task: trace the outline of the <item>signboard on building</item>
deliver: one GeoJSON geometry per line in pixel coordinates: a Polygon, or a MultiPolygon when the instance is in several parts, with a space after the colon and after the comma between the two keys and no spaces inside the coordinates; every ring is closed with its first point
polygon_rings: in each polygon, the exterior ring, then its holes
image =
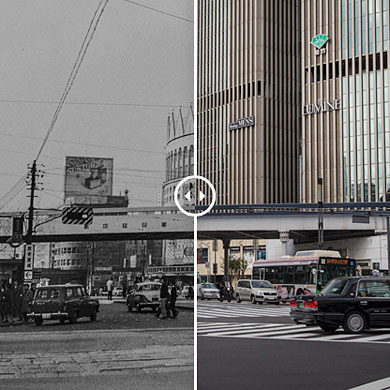
{"type": "Polygon", "coordinates": [[[229,124],[229,130],[234,130],[242,128],[250,127],[255,125],[255,120],[254,116],[250,116],[248,117],[242,118],[238,120],[235,122],[229,124]]]}
{"type": "Polygon", "coordinates": [[[302,112],[303,116],[321,113],[327,112],[336,111],[341,109],[341,100],[339,99],[333,99],[335,100],[331,100],[314,103],[303,105],[303,110],[302,112]]]}
{"type": "Polygon", "coordinates": [[[319,34],[312,38],[311,43],[316,49],[315,52],[316,55],[325,54],[326,52],[326,48],[325,46],[329,39],[329,38],[327,35],[323,34],[319,34]]]}
{"type": "Polygon", "coordinates": [[[113,159],[107,158],[83,157],[72,157],[66,156],[65,181],[65,201],[71,197],[74,204],[103,204],[107,202],[107,197],[112,196],[113,178],[113,159]]]}

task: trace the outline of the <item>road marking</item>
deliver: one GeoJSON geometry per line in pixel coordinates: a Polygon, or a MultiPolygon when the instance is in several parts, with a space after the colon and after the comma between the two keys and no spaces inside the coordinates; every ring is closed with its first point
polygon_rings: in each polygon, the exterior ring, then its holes
{"type": "Polygon", "coordinates": [[[390,377],[388,377],[383,379],[368,383],[349,389],[350,390],[386,390],[390,389],[390,377]]]}
{"type": "Polygon", "coordinates": [[[345,333],[342,329],[332,334],[327,333],[318,327],[307,327],[304,325],[296,325],[271,323],[230,323],[224,322],[222,323],[202,322],[198,324],[198,332],[199,336],[208,337],[223,337],[261,339],[264,338],[283,340],[316,341],[329,342],[377,343],[390,344],[390,332],[383,334],[384,329],[379,329],[361,334],[351,334],[345,333]]]}
{"type": "Polygon", "coordinates": [[[246,306],[238,306],[233,304],[229,305],[225,304],[206,304],[198,303],[197,317],[206,319],[217,318],[228,318],[251,317],[259,317],[263,316],[268,317],[288,317],[290,314],[290,307],[280,306],[273,307],[261,306],[252,306],[254,307],[246,306]]]}

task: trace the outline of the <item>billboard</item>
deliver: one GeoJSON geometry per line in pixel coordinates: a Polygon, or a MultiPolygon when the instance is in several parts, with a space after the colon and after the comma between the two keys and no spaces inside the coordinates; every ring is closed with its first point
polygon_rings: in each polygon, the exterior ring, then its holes
{"type": "Polygon", "coordinates": [[[108,197],[112,196],[113,178],[113,158],[73,157],[66,156],[65,181],[65,202],[77,204],[103,204],[107,203],[108,197]]]}

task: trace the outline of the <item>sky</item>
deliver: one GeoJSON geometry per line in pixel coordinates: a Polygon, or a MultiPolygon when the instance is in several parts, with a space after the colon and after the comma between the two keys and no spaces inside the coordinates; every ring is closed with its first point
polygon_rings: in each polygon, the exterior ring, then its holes
{"type": "MultiPolygon", "coordinates": [[[[114,179],[113,194],[118,195],[129,189],[130,207],[156,206],[165,174],[165,158],[164,147],[166,139],[167,116],[181,105],[185,114],[193,102],[193,57],[194,45],[193,0],[137,0],[143,7],[124,0],[110,0],[103,14],[75,81],[48,141],[37,163],[45,165],[42,190],[37,193],[36,208],[56,208],[63,204],[65,156],[109,157],[114,159],[114,179]]],[[[100,0],[2,0],[2,11],[0,15],[0,46],[2,51],[0,65],[0,212],[24,210],[28,209],[27,185],[9,202],[2,202],[3,197],[27,171],[27,167],[35,158],[46,134],[91,20],[100,0]]]]}

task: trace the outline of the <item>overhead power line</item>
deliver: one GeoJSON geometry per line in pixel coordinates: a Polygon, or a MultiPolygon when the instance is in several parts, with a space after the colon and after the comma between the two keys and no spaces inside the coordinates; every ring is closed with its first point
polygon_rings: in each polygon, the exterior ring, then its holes
{"type": "Polygon", "coordinates": [[[39,158],[45,145],[53,130],[61,110],[66,99],[71,89],[76,78],[82,63],[84,59],[88,48],[92,40],[95,33],[100,20],[109,0],[101,0],[97,8],[91,21],[78,54],[67,82],[65,88],[51,122],[48,129],[44,140],[39,150],[37,155],[36,160],[39,158]]]}
{"type": "Polygon", "coordinates": [[[154,11],[155,12],[181,20],[192,24],[194,23],[194,21],[171,13],[148,6],[138,3],[134,1],[128,0],[124,0],[124,1],[143,8],[154,11]]]}
{"type": "MultiPolygon", "coordinates": [[[[172,109],[175,108],[190,108],[190,106],[175,105],[159,104],[153,104],[131,103],[122,103],[100,102],[64,102],[64,105],[82,105],[105,106],[116,106],[133,107],[137,107],[164,108],[172,109]]],[[[33,100],[4,99],[0,99],[0,103],[11,103],[44,104],[58,104],[58,101],[33,100]]]]}
{"type": "MultiPolygon", "coordinates": [[[[93,147],[99,147],[107,149],[112,149],[142,153],[158,154],[165,155],[165,153],[163,152],[147,150],[142,149],[128,148],[116,146],[112,146],[99,144],[84,143],[75,141],[68,141],[53,139],[47,141],[51,142],[63,144],[69,144],[86,146],[93,147]]],[[[45,140],[41,137],[25,136],[20,135],[5,133],[0,133],[0,136],[3,136],[15,138],[21,138],[35,140],[45,140]]],[[[47,157],[59,159],[58,157],[47,156],[47,157]]],[[[23,154],[27,154],[26,153],[18,152],[23,154]]],[[[16,150],[15,153],[18,153],[16,150]]],[[[28,154],[32,153],[27,153],[28,154]]]]}

